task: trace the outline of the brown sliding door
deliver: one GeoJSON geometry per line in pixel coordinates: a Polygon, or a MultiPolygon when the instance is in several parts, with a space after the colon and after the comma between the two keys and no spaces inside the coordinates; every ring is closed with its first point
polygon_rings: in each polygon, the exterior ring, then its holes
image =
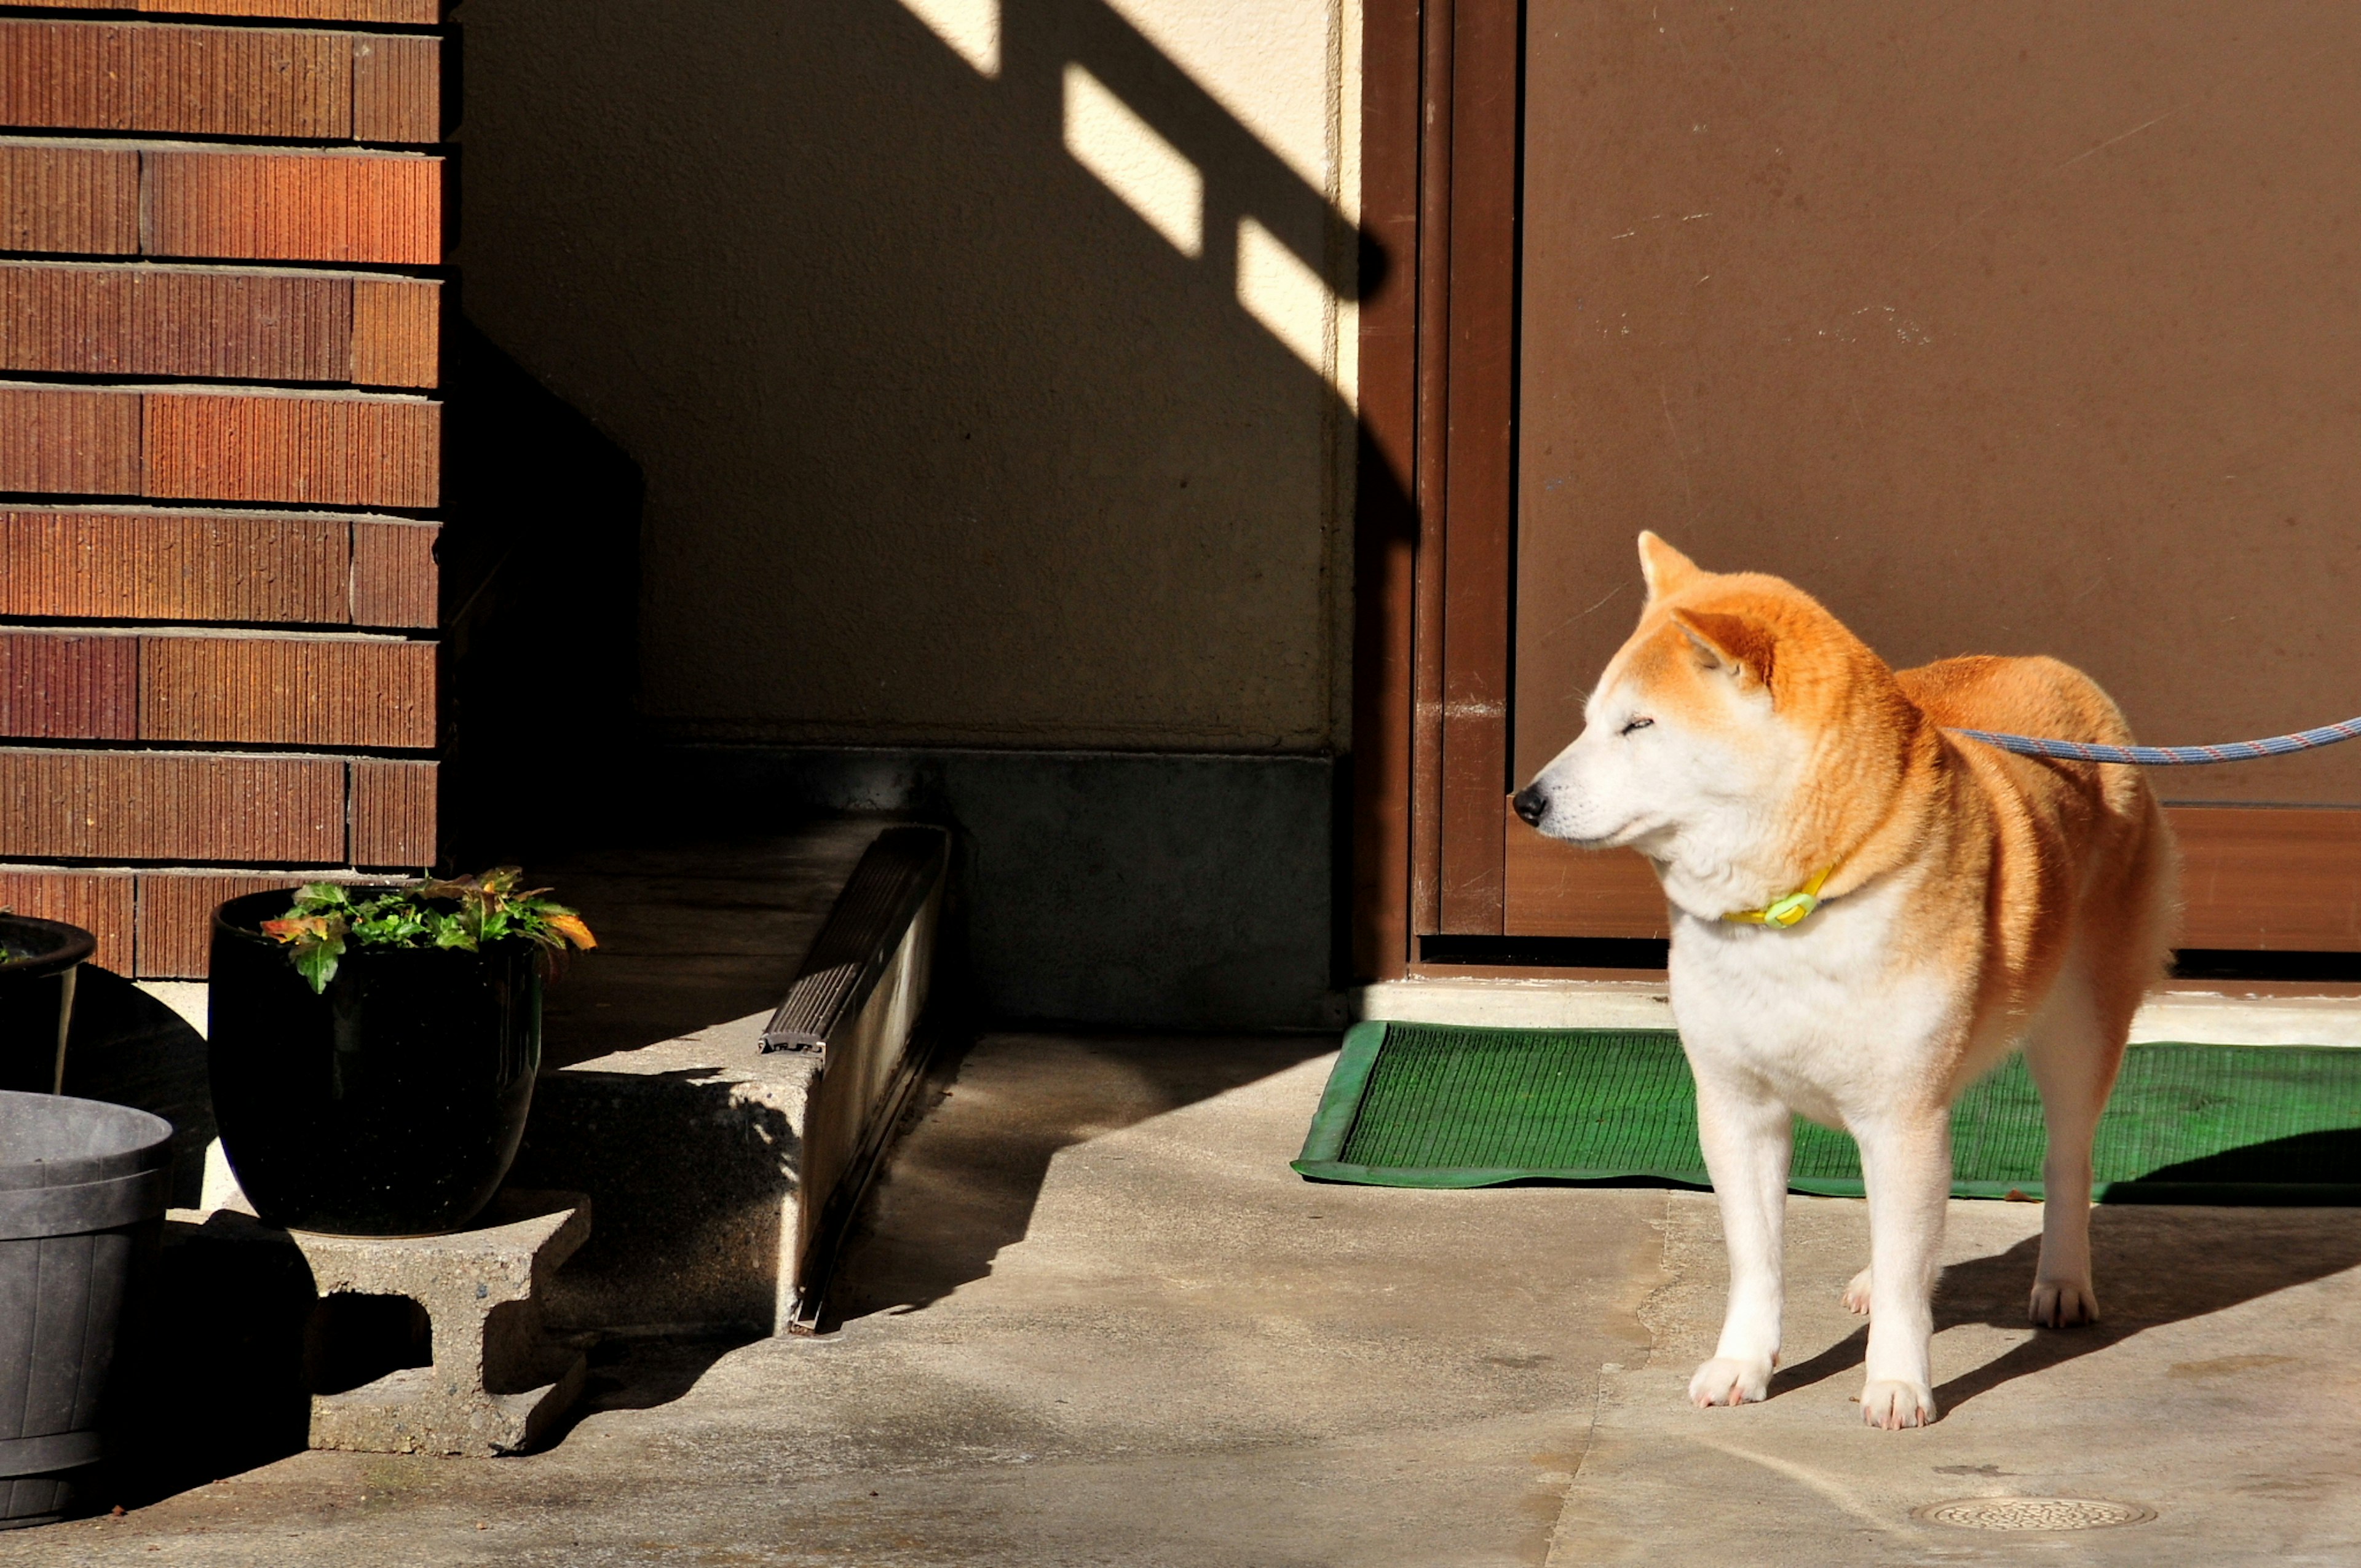
{"type": "MultiPolygon", "coordinates": [[[[1776,571],[1812,589],[1897,665],[1962,652],[2053,653],[2089,670],[2121,701],[2141,738],[2164,744],[2269,734],[2361,713],[2361,7],[2234,0],[1916,7],[1839,0],[1806,6],[1530,0],[1516,36],[1516,5],[1456,0],[1446,117],[1449,192],[1444,292],[1422,306],[1447,419],[1422,424],[1422,545],[1443,580],[1423,577],[1419,668],[1441,699],[1406,790],[1433,842],[1411,841],[1408,935],[1464,935],[1634,937],[1662,932],[1662,903],[1635,857],[1587,855],[1540,839],[1505,811],[1505,795],[1576,733],[1582,695],[1632,624],[1641,599],[1632,535],[1652,527],[1710,567],[1776,571]]],[[[2361,744],[2287,761],[2157,773],[2190,856],[2188,947],[2361,950],[2361,744]]]]}

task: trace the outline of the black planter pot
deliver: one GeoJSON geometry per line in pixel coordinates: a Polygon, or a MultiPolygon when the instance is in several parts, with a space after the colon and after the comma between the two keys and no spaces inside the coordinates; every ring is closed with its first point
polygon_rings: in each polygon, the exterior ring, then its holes
{"type": "Polygon", "coordinates": [[[0,1090],[53,1093],[59,1091],[78,966],[93,953],[96,941],[90,932],[69,924],[0,914],[0,948],[27,955],[0,962],[0,1090]]]}
{"type": "Polygon", "coordinates": [[[278,890],[229,901],[216,911],[212,939],[209,1063],[214,1113],[225,1152],[244,1192],[264,1220],[283,1227],[368,1235],[428,1234],[462,1227],[491,1199],[514,1158],[525,1124],[541,1052],[541,984],[536,948],[523,941],[504,941],[481,951],[347,948],[325,993],[316,993],[259,923],[285,913],[290,894],[278,890]]]}

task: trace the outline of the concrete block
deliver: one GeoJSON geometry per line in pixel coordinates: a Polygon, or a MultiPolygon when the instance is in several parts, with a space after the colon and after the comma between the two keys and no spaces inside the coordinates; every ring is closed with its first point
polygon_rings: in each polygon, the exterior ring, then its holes
{"type": "Polygon", "coordinates": [[[310,1446],[357,1452],[494,1456],[530,1448],[578,1396],[587,1374],[585,1357],[548,1338],[544,1310],[554,1275],[591,1233],[591,1203],[580,1193],[509,1190],[501,1191],[475,1228],[451,1234],[416,1237],[357,1237],[277,1229],[261,1223],[233,1190],[227,1206],[208,1212],[175,1212],[171,1217],[197,1227],[181,1245],[267,1247],[300,1253],[322,1307],[334,1309],[339,1298],[394,1299],[416,1304],[431,1364],[398,1368],[349,1388],[320,1387],[320,1368],[351,1364],[355,1349],[337,1343],[336,1315],[315,1309],[304,1352],[314,1379],[310,1415],[310,1446]]]}
{"type": "Polygon", "coordinates": [[[526,1449],[578,1394],[586,1374],[582,1354],[551,1347],[544,1338],[542,1306],[552,1276],[591,1234],[589,1201],[578,1193],[508,1191],[501,1193],[477,1228],[445,1236],[390,1238],[335,1236],[300,1231],[288,1233],[309,1264],[319,1293],[404,1297],[422,1305],[432,1327],[433,1365],[399,1370],[349,1391],[313,1396],[311,1442],[313,1448],[489,1456],[526,1449]]]}
{"type": "Polygon", "coordinates": [[[544,1310],[557,1331],[612,1329],[774,1332],[792,1307],[792,1261],[798,1234],[804,1130],[822,1060],[817,1055],[760,1052],[759,1036],[771,1014],[764,1011],[673,1039],[544,1072],[513,1179],[589,1190],[599,1206],[599,1231],[568,1270],[554,1280],[544,1310]]]}

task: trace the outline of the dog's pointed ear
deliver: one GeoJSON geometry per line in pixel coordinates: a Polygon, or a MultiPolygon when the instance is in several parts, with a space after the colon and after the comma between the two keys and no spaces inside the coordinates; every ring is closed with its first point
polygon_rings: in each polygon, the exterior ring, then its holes
{"type": "Polygon", "coordinates": [[[1640,560],[1650,603],[1677,591],[1700,574],[1700,569],[1688,558],[1672,547],[1651,531],[1642,531],[1638,537],[1640,560]]]}
{"type": "Polygon", "coordinates": [[[1745,616],[1675,608],[1671,617],[1709,668],[1729,668],[1743,685],[1757,681],[1767,692],[1773,688],[1777,660],[1776,638],[1771,627],[1745,616]]]}

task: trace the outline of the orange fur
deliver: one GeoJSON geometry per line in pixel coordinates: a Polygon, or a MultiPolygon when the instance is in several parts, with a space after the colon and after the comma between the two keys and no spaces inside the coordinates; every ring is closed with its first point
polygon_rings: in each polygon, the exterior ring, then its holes
{"type": "Polygon", "coordinates": [[[2092,1141],[2142,994],[2159,973],[2173,912],[2174,851],[2161,810],[2137,769],[2021,758],[1947,732],[1963,726],[2120,744],[2130,738],[2120,712],[2090,678],[2049,658],[1958,658],[1896,673],[1807,593],[1768,575],[1707,573],[1649,533],[1640,545],[1650,596],[1636,629],[1587,702],[1584,732],[1515,797],[1518,814],[1544,833],[1596,847],[1628,845],[1652,856],[1674,908],[1670,998],[1698,1091],[1699,1134],[1732,1261],[1729,1309],[1716,1353],[1691,1378],[1690,1399],[1706,1407],[1767,1398],[1784,1311],[1781,1247],[1792,1113],[1801,1113],[1852,1131],[1861,1148],[1875,1264],[1846,1292],[1849,1306],[1872,1313],[1861,1409],[1869,1424],[1900,1429],[1933,1420],[1931,1302],[1949,1183],[1949,1107],[1971,1080],[2018,1047],[2043,1099],[2045,1228],[2027,1312],[2037,1324],[2064,1328],[2096,1319],[2088,1233],[2092,1141]],[[1820,902],[1797,924],[1730,919],[1813,886],[1820,902]]]}
{"type": "MultiPolygon", "coordinates": [[[[1934,865],[1901,954],[1972,970],[1982,977],[1975,1040],[1996,1037],[1987,1024],[2026,1015],[2045,994],[2077,942],[2092,950],[2103,1012],[2118,1041],[2149,985],[2159,977],[2168,949],[2174,850],[2159,805],[2136,768],[2024,758],[1942,732],[1961,726],[2123,745],[2133,738],[2116,706],[2089,676],[2051,657],[1966,656],[1895,673],[1811,596],[1776,576],[1702,572],[1651,535],[1642,548],[1653,595],[1640,626],[1619,656],[1661,706],[1693,712],[1707,700],[1706,677],[1725,663],[1763,682],[1789,722],[1817,739],[1824,758],[1809,796],[1795,804],[1785,840],[1761,868],[1763,903],[1801,885],[1821,866],[1838,866],[1822,894],[1831,900],[1910,862],[1934,865]]],[[[1946,1103],[1991,1064],[1991,1053],[1964,1050],[1953,1071],[1927,1090],[1946,1103]]],[[[2121,1047],[2102,1070],[2111,1085],[2121,1047]]]]}

